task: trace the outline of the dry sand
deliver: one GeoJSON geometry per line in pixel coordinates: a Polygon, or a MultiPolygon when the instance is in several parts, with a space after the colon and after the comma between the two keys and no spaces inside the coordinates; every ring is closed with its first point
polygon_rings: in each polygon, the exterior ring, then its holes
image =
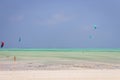
{"type": "Polygon", "coordinates": [[[37,71],[37,70],[35,71],[31,70],[33,71],[27,70],[29,71],[0,71],[0,80],[120,80],[120,70],[93,70],[87,69],[85,70],[54,70],[56,71],[50,70],[41,70],[37,71]]]}

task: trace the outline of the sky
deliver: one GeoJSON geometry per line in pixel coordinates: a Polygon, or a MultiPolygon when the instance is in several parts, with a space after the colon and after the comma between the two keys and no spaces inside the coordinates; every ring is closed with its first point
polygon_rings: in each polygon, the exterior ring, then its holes
{"type": "Polygon", "coordinates": [[[0,41],[4,41],[5,43],[4,49],[5,48],[120,48],[120,0],[0,0],[0,41]]]}

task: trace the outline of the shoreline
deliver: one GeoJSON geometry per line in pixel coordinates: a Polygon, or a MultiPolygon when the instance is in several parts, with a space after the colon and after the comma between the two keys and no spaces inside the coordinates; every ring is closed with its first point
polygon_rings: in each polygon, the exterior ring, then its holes
{"type": "Polygon", "coordinates": [[[120,52],[89,52],[75,52],[77,51],[69,52],[63,52],[59,51],[55,52],[47,51],[48,52],[40,51],[0,51],[0,71],[3,70],[3,71],[8,70],[8,71],[13,70],[73,70],[90,69],[120,69],[120,52]]]}
{"type": "Polygon", "coordinates": [[[17,62],[4,61],[0,62],[0,71],[15,71],[19,70],[17,71],[32,70],[82,70],[91,69],[102,70],[107,69],[105,70],[110,70],[115,69],[113,70],[118,69],[120,69],[120,64],[105,63],[101,62],[93,62],[89,61],[75,60],[66,60],[52,59],[54,60],[49,59],[46,61],[43,59],[44,60],[40,59],[42,60],[38,60],[32,61],[33,60],[29,61],[15,61],[17,62]]]}

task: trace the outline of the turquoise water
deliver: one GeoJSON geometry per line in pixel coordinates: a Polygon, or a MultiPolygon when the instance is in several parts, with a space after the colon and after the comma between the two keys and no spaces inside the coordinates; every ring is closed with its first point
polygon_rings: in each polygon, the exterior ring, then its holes
{"type": "Polygon", "coordinates": [[[70,52],[74,51],[72,52],[77,51],[94,51],[107,52],[119,52],[120,50],[120,48],[2,48],[4,49],[0,49],[0,51],[55,51],[60,52],[58,51],[62,52],[60,51],[65,52],[70,52]]]}

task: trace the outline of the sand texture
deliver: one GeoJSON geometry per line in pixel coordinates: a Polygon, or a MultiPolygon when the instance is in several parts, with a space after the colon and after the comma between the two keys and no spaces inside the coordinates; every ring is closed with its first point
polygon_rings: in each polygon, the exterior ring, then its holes
{"type": "Polygon", "coordinates": [[[0,71],[0,80],[120,80],[120,70],[60,70],[56,71],[58,70],[54,71],[44,70],[42,71],[0,71]]]}

